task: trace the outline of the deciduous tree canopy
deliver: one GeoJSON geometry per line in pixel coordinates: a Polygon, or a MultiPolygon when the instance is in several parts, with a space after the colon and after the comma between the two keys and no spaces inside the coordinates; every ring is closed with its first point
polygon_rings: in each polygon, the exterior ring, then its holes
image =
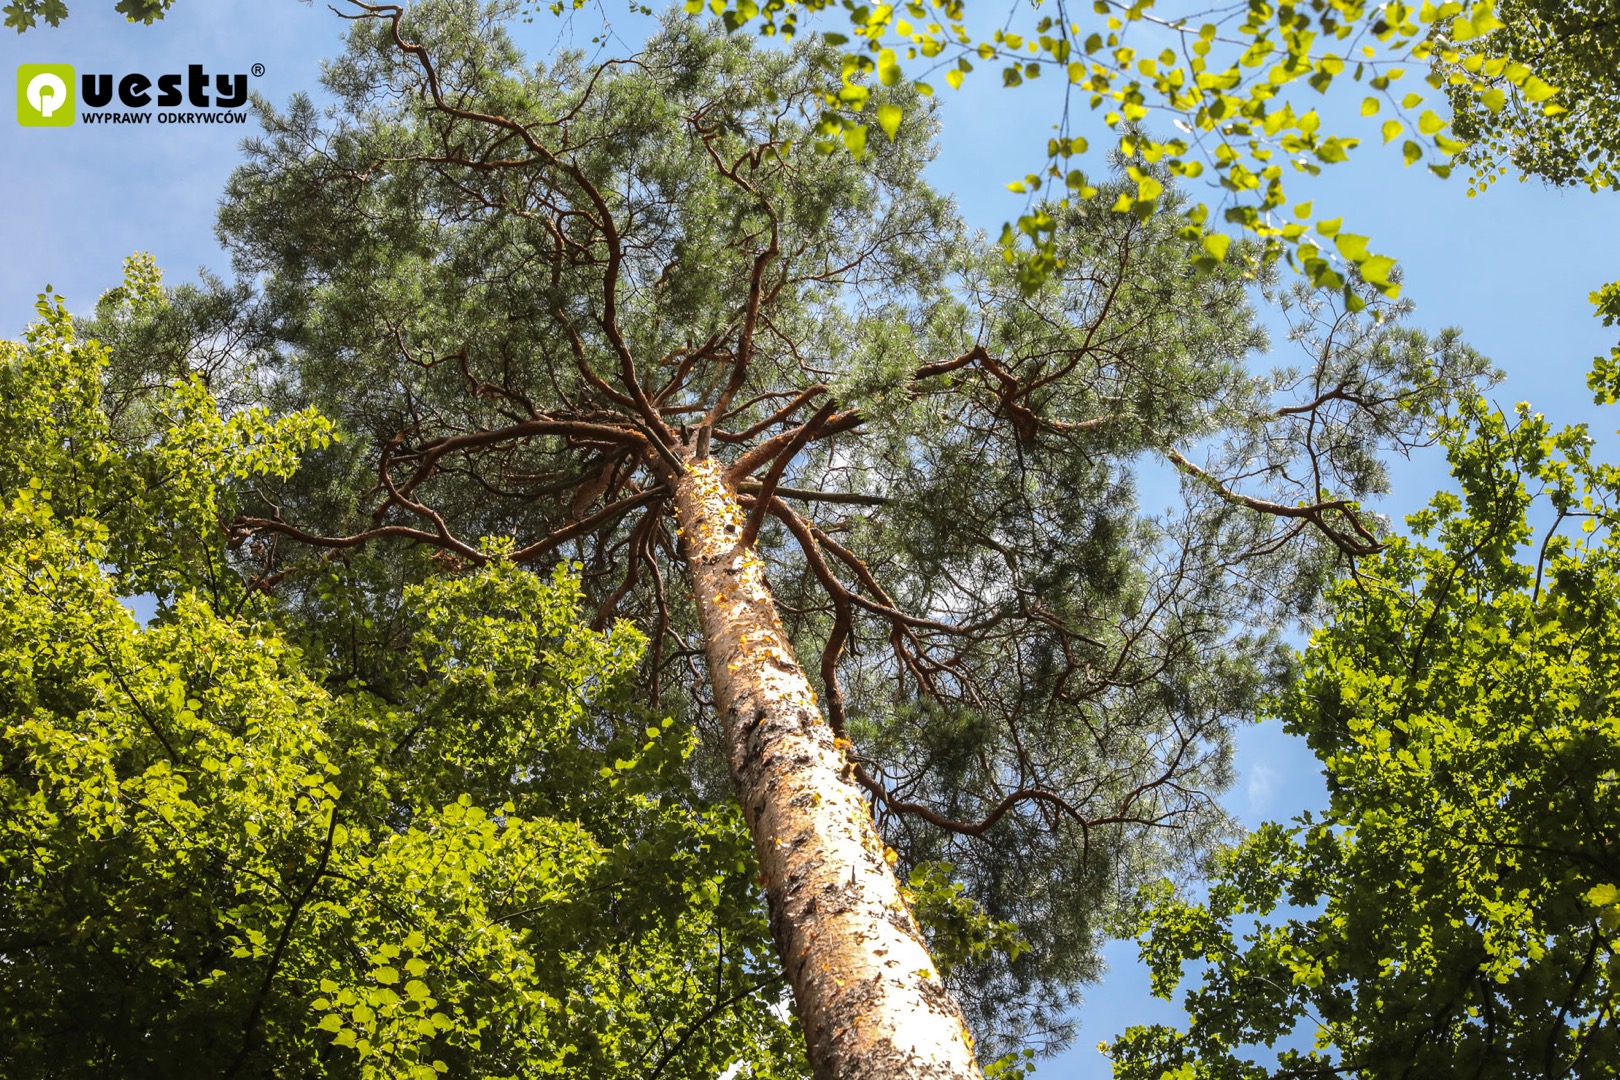
{"type": "Polygon", "coordinates": [[[1620,930],[1620,733],[1615,704],[1620,578],[1615,571],[1616,469],[1590,460],[1591,441],[1580,427],[1555,431],[1524,407],[1510,420],[1479,405],[1447,438],[1462,496],[1442,494],[1410,521],[1415,536],[1396,540],[1331,592],[1331,623],[1313,637],[1299,682],[1279,703],[1289,729],[1306,737],[1324,766],[1332,802],[1324,816],[1260,828],[1231,855],[1203,903],[1161,894],[1143,921],[1156,992],[1170,996],[1194,962],[1206,966],[1187,998],[1189,1027],[1135,1027],[1111,1047],[1118,1077],[1609,1076],[1619,1058],[1616,933],[1620,930]]]}
{"type": "MultiPolygon", "coordinates": [[[[293,624],[229,570],[219,520],[243,479],[285,477],[328,430],[312,413],[271,422],[258,410],[222,417],[199,379],[139,389],[106,372],[106,350],[76,337],[62,306],[48,297],[26,342],[0,345],[0,975],[0,1072],[13,1077],[356,1077],[713,1076],[742,1059],[760,1076],[803,1075],[798,1038],[771,1010],[782,984],[764,926],[745,833],[734,808],[698,798],[689,779],[692,730],[626,704],[626,675],[642,654],[643,638],[624,623],[599,634],[580,625],[578,581],[565,570],[544,578],[502,562],[450,579],[423,560],[401,573],[417,582],[391,594],[390,648],[370,650],[366,684],[355,680],[352,651],[372,628],[363,590],[336,566],[309,594],[293,624]],[[139,627],[118,597],[158,591],[166,598],[150,625],[139,627]]],[[[100,315],[136,337],[166,315],[141,264],[100,315]]]]}
{"type": "Polygon", "coordinates": [[[1620,9],[1610,0],[1554,3],[1543,0],[1506,0],[1499,12],[1503,24],[1486,41],[1487,48],[1513,62],[1534,67],[1544,79],[1561,88],[1557,110],[1534,106],[1502,84],[1481,95],[1467,89],[1471,78],[1450,87],[1456,134],[1470,144],[1459,160],[1472,168],[1474,191],[1513,170],[1561,185],[1584,183],[1594,191],[1615,186],[1614,172],[1620,116],[1620,9]]]}

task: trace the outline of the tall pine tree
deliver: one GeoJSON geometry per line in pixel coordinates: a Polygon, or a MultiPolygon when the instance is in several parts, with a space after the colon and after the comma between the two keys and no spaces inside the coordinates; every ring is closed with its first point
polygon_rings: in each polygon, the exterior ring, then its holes
{"type": "MultiPolygon", "coordinates": [[[[579,565],[599,625],[630,617],[651,639],[642,674],[647,701],[700,724],[752,831],[776,940],[817,1076],[976,1076],[972,1041],[951,991],[995,1043],[1061,1043],[1073,987],[1093,970],[1101,917],[1122,888],[1198,857],[1225,822],[1209,795],[1228,779],[1229,734],[1281,663],[1264,627],[1310,607],[1332,560],[1374,551],[1379,534],[1355,501],[1383,483],[1379,454],[1426,440],[1432,413],[1486,366],[1451,334],[1432,339],[1400,326],[1395,307],[1361,319],[1305,293],[1292,300],[1308,359],[1296,370],[1254,373],[1246,357],[1264,342],[1248,305],[1256,271],[1241,257],[1195,271],[1168,197],[1131,215],[1066,210],[1059,271],[1033,295],[922,180],[931,131],[916,122],[843,155],[817,147],[820,102],[840,84],[835,52],[762,50],[679,21],[625,60],[529,63],[500,29],[514,6],[448,2],[372,10],[326,78],[339,104],[262,110],[268,133],[230,184],[220,230],[260,298],[231,325],[280,408],[319,407],[343,436],[290,483],[259,483],[230,532],[258,585],[296,599],[330,562],[386,564],[404,546],[427,547],[451,575],[496,562],[579,565]],[[943,863],[992,920],[1015,920],[1026,945],[987,958],[984,937],[935,931],[948,976],[933,962],[894,869],[903,862],[921,908],[951,908],[943,863]],[[1136,496],[1144,467],[1161,496],[1179,489],[1179,509],[1147,514],[1136,496]]],[[[900,86],[877,95],[908,111],[923,107],[900,86]]]]}

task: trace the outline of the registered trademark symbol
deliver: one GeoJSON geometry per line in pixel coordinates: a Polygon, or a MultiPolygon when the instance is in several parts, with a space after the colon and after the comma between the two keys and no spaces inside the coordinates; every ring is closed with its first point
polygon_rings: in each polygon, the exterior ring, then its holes
{"type": "Polygon", "coordinates": [[[266,70],[264,65],[260,63],[254,63],[251,68],[251,74],[255,77],[262,77],[265,73],[266,70]]]}

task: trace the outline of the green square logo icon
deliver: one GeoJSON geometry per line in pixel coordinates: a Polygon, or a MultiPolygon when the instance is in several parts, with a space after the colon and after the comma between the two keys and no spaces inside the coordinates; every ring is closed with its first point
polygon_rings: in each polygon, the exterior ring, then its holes
{"type": "Polygon", "coordinates": [[[17,68],[17,118],[21,126],[69,126],[74,123],[76,100],[75,89],[76,77],[74,68],[67,64],[23,64],[17,68]]]}

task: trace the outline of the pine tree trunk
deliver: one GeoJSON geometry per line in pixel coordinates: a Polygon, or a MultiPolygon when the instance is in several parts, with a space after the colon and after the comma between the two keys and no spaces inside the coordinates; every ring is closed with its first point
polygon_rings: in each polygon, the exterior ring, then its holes
{"type": "Polygon", "coordinates": [[[865,800],[786,638],[756,554],[738,543],[746,521],[733,493],[726,488],[717,461],[689,461],[675,500],[733,781],[752,834],[767,891],[772,930],[792,989],[815,1077],[822,1080],[957,1080],[982,1077],[960,1010],[944,987],[891,869],[865,800]]]}

